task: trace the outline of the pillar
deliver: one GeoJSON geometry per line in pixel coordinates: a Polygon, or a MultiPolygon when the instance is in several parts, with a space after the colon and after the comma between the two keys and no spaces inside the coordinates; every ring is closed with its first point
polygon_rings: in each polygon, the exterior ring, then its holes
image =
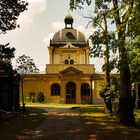
{"type": "Polygon", "coordinates": [[[61,87],[61,103],[64,103],[65,105],[66,101],[66,82],[62,80],[61,87]]]}
{"type": "Polygon", "coordinates": [[[79,89],[81,89],[79,80],[77,83],[76,81],[76,104],[81,104],[81,90],[79,89]]]}

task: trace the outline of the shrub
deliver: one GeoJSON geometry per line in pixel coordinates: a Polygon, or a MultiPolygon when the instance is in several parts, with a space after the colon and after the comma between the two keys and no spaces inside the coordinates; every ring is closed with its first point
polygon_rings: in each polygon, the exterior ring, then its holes
{"type": "Polygon", "coordinates": [[[101,97],[106,101],[104,102],[108,102],[108,100],[114,101],[116,97],[117,99],[119,96],[118,90],[117,92],[114,85],[112,85],[109,87],[105,84],[101,86],[99,90],[99,93],[101,97]]]}
{"type": "Polygon", "coordinates": [[[37,102],[41,102],[39,103],[44,102],[44,96],[43,92],[39,92],[37,95],[37,102]]]}

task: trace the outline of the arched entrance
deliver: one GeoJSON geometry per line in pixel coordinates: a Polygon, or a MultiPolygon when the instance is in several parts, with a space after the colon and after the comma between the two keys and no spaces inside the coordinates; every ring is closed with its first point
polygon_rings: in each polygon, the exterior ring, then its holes
{"type": "Polygon", "coordinates": [[[68,84],[67,82],[66,89],[66,103],[69,104],[75,104],[76,102],[76,87],[75,83],[71,82],[69,82],[68,84]]]}

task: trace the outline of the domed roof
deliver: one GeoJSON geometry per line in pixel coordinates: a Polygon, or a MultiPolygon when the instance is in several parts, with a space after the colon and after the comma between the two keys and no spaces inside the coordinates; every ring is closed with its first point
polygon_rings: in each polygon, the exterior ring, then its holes
{"type": "Polygon", "coordinates": [[[65,42],[80,43],[86,43],[86,39],[83,33],[75,29],[62,29],[60,30],[54,34],[53,39],[52,37],[52,42],[55,42],[53,43],[57,42],[64,43],[65,42]]]}
{"type": "Polygon", "coordinates": [[[60,30],[54,34],[54,35],[51,41],[50,40],[50,45],[53,47],[59,47],[63,46],[69,42],[75,46],[78,47],[87,47],[88,45],[87,46],[87,41],[85,35],[81,32],[73,28],[72,23],[73,25],[73,17],[69,14],[67,15],[66,16],[64,20],[65,22],[65,28],[60,30]]]}

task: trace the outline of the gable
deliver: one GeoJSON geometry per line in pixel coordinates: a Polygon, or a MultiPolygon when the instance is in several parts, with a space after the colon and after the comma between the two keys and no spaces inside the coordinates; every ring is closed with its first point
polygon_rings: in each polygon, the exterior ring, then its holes
{"type": "Polygon", "coordinates": [[[76,75],[79,76],[77,75],[81,76],[83,73],[83,72],[71,66],[59,72],[60,75],[62,76],[66,75],[65,76],[69,75],[68,76],[76,75]]]}

